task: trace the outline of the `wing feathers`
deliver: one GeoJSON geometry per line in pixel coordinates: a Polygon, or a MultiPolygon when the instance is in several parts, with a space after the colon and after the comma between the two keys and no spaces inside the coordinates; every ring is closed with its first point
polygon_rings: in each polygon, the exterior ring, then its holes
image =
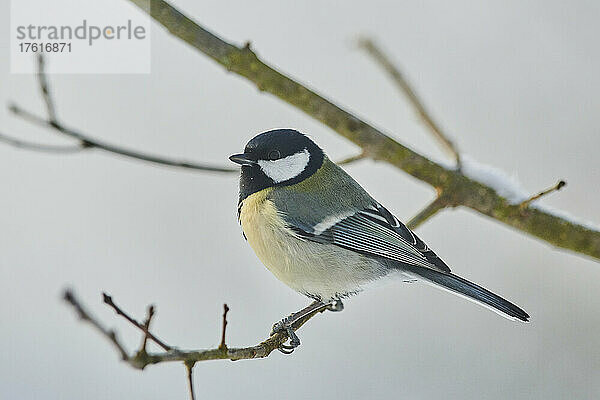
{"type": "Polygon", "coordinates": [[[384,228],[380,225],[372,221],[367,217],[357,214],[340,222],[331,228],[334,244],[338,243],[353,247],[375,255],[393,260],[407,263],[424,267],[432,267],[425,257],[415,248],[393,230],[384,228]]]}
{"type": "Polygon", "coordinates": [[[291,228],[302,238],[321,243],[326,243],[335,245],[370,256],[379,257],[404,264],[448,272],[450,271],[446,264],[413,233],[387,210],[379,204],[351,213],[339,215],[336,219],[328,218],[326,223],[318,223],[312,229],[308,229],[300,224],[291,222],[291,228]],[[325,225],[327,229],[321,229],[325,225]]]}

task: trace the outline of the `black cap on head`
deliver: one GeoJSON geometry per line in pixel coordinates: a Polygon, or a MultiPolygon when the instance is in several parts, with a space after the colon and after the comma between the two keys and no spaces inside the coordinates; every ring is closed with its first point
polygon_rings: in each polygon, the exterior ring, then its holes
{"type": "Polygon", "coordinates": [[[276,129],[259,134],[247,143],[244,153],[231,156],[230,160],[242,165],[242,171],[240,181],[240,201],[251,194],[271,186],[281,186],[294,184],[307,178],[319,169],[323,162],[324,154],[321,148],[305,135],[295,130],[289,129],[276,129]]]}
{"type": "Polygon", "coordinates": [[[262,133],[256,136],[248,142],[245,148],[245,154],[251,154],[258,159],[267,160],[272,158],[277,154],[269,154],[278,151],[280,154],[280,159],[297,153],[306,149],[311,153],[323,152],[314,142],[305,135],[293,129],[277,129],[262,133]]]}

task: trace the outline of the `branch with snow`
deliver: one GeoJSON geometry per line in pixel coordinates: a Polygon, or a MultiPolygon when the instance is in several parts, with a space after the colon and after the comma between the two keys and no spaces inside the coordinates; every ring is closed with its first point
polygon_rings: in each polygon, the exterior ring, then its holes
{"type": "Polygon", "coordinates": [[[218,63],[228,70],[245,78],[256,85],[258,89],[275,96],[324,124],[362,149],[361,157],[385,162],[432,186],[443,198],[441,209],[448,207],[463,206],[545,241],[551,245],[595,258],[600,260],[600,230],[564,216],[557,212],[531,204],[523,208],[516,204],[510,194],[514,186],[494,185],[487,181],[489,168],[462,160],[462,168],[447,167],[433,161],[406,146],[293,79],[262,61],[251,48],[248,42],[240,47],[230,43],[210,32],[164,0],[151,0],[149,8],[147,0],[129,0],[150,15],[173,35],[218,63]]]}

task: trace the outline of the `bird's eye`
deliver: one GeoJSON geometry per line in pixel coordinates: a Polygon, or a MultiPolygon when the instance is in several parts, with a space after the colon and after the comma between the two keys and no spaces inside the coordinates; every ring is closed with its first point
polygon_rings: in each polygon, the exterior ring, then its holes
{"type": "Polygon", "coordinates": [[[269,153],[268,158],[269,156],[269,160],[276,160],[280,158],[281,158],[281,154],[279,150],[273,150],[269,153]]]}

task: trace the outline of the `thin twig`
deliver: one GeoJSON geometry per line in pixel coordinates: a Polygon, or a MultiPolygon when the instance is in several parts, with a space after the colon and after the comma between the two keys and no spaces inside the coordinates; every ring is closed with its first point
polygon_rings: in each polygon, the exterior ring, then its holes
{"type": "Polygon", "coordinates": [[[166,344],[151,333],[149,331],[145,326],[137,321],[126,313],[119,307],[114,303],[111,296],[103,292],[103,302],[112,308],[116,313],[124,318],[143,332],[147,337],[165,350],[168,351],[172,350],[172,347],[166,344]]]}
{"type": "Polygon", "coordinates": [[[51,95],[48,80],[45,71],[45,60],[43,54],[39,53],[37,57],[37,74],[39,86],[42,96],[46,106],[47,116],[49,122],[53,123],[57,123],[58,121],[56,113],[56,110],[53,99],[51,95]]]}
{"type": "Polygon", "coordinates": [[[189,391],[191,400],[195,400],[195,395],[193,381],[193,368],[195,364],[194,362],[186,362],[187,376],[189,391]]]}
{"type": "Polygon", "coordinates": [[[0,141],[12,146],[15,147],[32,151],[48,153],[58,153],[62,154],[77,153],[87,149],[86,147],[79,145],[54,145],[44,144],[21,140],[17,138],[0,133],[0,141]]]}
{"type": "Polygon", "coordinates": [[[149,305],[147,309],[147,316],[143,326],[144,326],[145,330],[143,339],[140,351],[146,351],[147,342],[149,338],[148,332],[149,332],[151,322],[155,312],[155,308],[153,305],[149,305]]]}
{"type": "Polygon", "coordinates": [[[227,304],[224,304],[223,307],[224,311],[222,317],[222,324],[221,341],[219,347],[219,349],[227,349],[226,342],[226,327],[228,322],[227,321],[227,313],[229,312],[229,308],[227,304]]]}
{"type": "Polygon", "coordinates": [[[362,153],[352,156],[350,156],[346,158],[336,162],[337,165],[347,165],[360,160],[364,159],[368,157],[366,153],[364,152],[360,152],[362,153]]]}
{"type": "Polygon", "coordinates": [[[432,217],[438,212],[449,205],[448,204],[446,199],[443,195],[439,195],[431,202],[416,215],[409,220],[406,225],[410,229],[415,229],[427,220],[432,217]]]}
{"type": "Polygon", "coordinates": [[[566,181],[562,180],[561,179],[558,183],[551,187],[538,193],[538,194],[534,195],[520,203],[519,206],[522,210],[526,208],[534,201],[553,192],[561,190],[565,185],[566,187],[566,181]]]}
{"type": "Polygon", "coordinates": [[[115,346],[123,360],[128,360],[129,357],[123,345],[118,340],[115,332],[106,328],[95,318],[85,310],[85,309],[76,298],[71,290],[64,290],[63,299],[73,307],[81,320],[88,323],[92,326],[105,337],[115,346]]]}
{"type": "Polygon", "coordinates": [[[439,124],[433,118],[422,101],[405,78],[403,74],[398,68],[373,40],[367,38],[359,39],[359,47],[363,49],[387,72],[401,92],[405,95],[434,137],[441,145],[455,160],[460,170],[460,155],[455,145],[442,130],[439,124]]]}

